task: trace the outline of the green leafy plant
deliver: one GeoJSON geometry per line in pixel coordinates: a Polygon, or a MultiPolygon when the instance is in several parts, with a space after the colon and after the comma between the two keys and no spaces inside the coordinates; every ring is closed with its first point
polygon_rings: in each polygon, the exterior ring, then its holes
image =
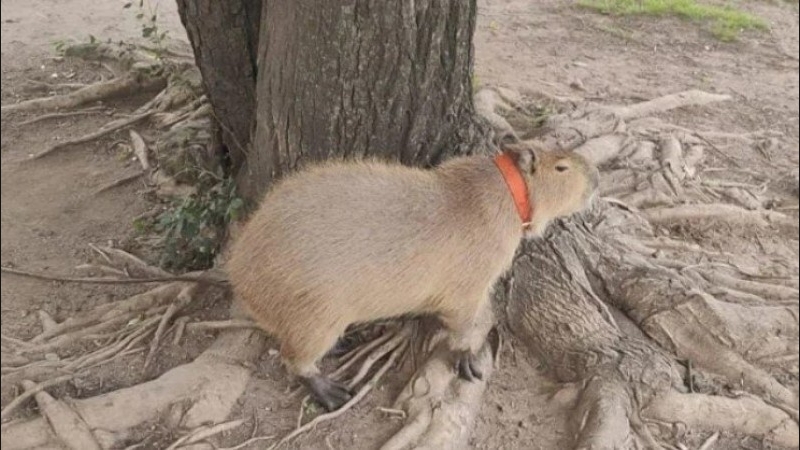
{"type": "Polygon", "coordinates": [[[55,52],[58,56],[64,56],[67,49],[71,44],[72,46],[72,41],[67,39],[58,39],[60,40],[51,41],[55,52]]]}
{"type": "MultiPolygon", "coordinates": [[[[161,31],[158,24],[158,13],[157,6],[153,7],[150,1],[140,0],[136,2],[137,8],[135,17],[140,24],[142,37],[148,40],[152,45],[151,51],[159,58],[163,56],[166,52],[165,43],[168,36],[168,31],[161,31]]],[[[134,2],[128,2],[123,5],[123,8],[128,9],[133,8],[134,2]]]]}
{"type": "Polygon", "coordinates": [[[176,203],[173,207],[160,215],[154,225],[154,231],[163,234],[164,245],[160,264],[167,268],[195,270],[211,266],[221,244],[225,229],[230,222],[239,218],[244,211],[244,201],[236,195],[234,182],[228,178],[206,189],[198,190],[198,192],[176,203]]]}

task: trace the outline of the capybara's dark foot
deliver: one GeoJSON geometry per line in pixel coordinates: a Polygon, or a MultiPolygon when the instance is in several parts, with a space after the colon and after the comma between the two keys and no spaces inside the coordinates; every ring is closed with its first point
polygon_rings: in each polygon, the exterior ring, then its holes
{"type": "Polygon", "coordinates": [[[477,357],[470,351],[467,350],[458,352],[456,356],[456,369],[460,378],[469,381],[482,380],[483,376],[482,371],[477,366],[477,357]]]}
{"type": "Polygon", "coordinates": [[[352,398],[352,394],[345,386],[326,377],[321,375],[306,377],[300,377],[301,381],[311,393],[314,399],[329,411],[333,411],[338,409],[352,398]]]}
{"type": "Polygon", "coordinates": [[[337,339],[337,341],[333,348],[332,348],[327,352],[326,356],[335,358],[343,355],[347,353],[354,348],[356,343],[351,340],[343,338],[337,339]]]}

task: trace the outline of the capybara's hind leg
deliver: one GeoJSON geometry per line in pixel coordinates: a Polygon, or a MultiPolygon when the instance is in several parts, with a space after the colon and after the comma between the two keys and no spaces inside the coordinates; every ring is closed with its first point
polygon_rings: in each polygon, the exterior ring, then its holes
{"type": "Polygon", "coordinates": [[[326,333],[315,336],[307,335],[301,338],[285,337],[282,343],[281,350],[282,356],[289,370],[293,372],[310,392],[316,401],[330,411],[338,409],[353,396],[347,387],[321,374],[316,364],[337,341],[340,334],[339,330],[328,329],[326,333]]]}

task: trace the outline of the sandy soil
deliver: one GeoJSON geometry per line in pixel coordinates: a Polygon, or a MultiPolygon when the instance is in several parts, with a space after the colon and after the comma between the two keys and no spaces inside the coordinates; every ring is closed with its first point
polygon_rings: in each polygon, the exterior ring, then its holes
{"type": "MultiPolygon", "coordinates": [[[[731,94],[734,102],[670,113],[666,120],[698,129],[739,133],[770,129],[782,133],[781,143],[764,154],[733,142],[723,150],[743,166],[769,175],[775,195],[788,198],[792,172],[797,169],[800,128],[798,121],[798,5],[786,2],[746,1],[738,5],[769,21],[771,31],[747,33],[738,43],[721,43],[697,25],[674,19],[613,18],[601,16],[558,0],[480,0],[476,47],[476,73],[480,84],[504,85],[523,91],[533,90],[565,98],[586,98],[608,104],[629,103],[691,88],[731,94]]],[[[84,133],[105,123],[109,117],[86,115],[22,126],[19,118],[2,120],[2,264],[67,273],[88,258],[87,244],[126,240],[133,234],[132,220],[152,206],[141,183],[131,183],[97,196],[97,189],[136,171],[135,162],[114,150],[114,136],[32,163],[23,159],[60,139],[84,133]]],[[[36,82],[92,82],[108,75],[101,66],[54,59],[53,41],[70,39],[81,41],[92,35],[100,39],[138,40],[139,26],[131,13],[122,9],[123,1],[53,0],[4,0],[0,6],[2,14],[2,104],[46,94],[36,82]]],[[[500,369],[491,381],[472,442],[474,448],[511,448],[544,449],[563,448],[571,437],[563,411],[565,400],[553,395],[558,389],[544,377],[537,360],[507,344],[500,369]]],[[[65,285],[2,276],[2,334],[27,339],[40,331],[36,310],[43,310],[60,320],[103,303],[127,297],[142,288],[65,285]]],[[[294,443],[293,448],[366,448],[363,443],[383,439],[399,427],[399,422],[375,408],[389,405],[406,378],[399,375],[335,424],[325,425],[294,443]]],[[[143,354],[130,355],[51,392],[79,398],[142,382],[195,357],[212,338],[211,334],[184,340],[183,345],[166,348],[150,370],[142,372],[143,354]]],[[[285,395],[292,387],[275,357],[265,353],[254,381],[241,401],[240,413],[258,416],[260,434],[281,434],[294,427],[301,399],[285,395]]],[[[708,230],[700,235],[687,231],[687,239],[701,239],[709,246],[729,245],[733,235],[740,250],[797,260],[797,232],[784,235],[756,235],[745,230],[708,230]]],[[[185,37],[172,0],[158,3],[163,26],[181,49],[185,37]]],[[[208,297],[195,306],[192,314],[201,317],[224,317],[228,301],[208,297]]],[[[174,438],[154,427],[144,448],[162,448],[174,438]]],[[[107,105],[119,112],[131,111],[148,99],[144,96],[107,105]]],[[[1,402],[4,406],[13,397],[15,388],[3,385],[1,402]]],[[[222,444],[232,445],[249,433],[223,435],[222,444]]],[[[717,448],[746,448],[741,440],[729,439],[717,448]]],[[[688,434],[686,443],[703,438],[688,434]]]]}

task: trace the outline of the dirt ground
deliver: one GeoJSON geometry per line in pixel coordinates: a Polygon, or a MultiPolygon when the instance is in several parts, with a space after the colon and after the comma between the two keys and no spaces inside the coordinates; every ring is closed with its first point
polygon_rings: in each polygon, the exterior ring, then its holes
{"type": "MultiPolygon", "coordinates": [[[[780,133],[780,144],[758,151],[733,142],[721,149],[740,168],[767,175],[764,180],[745,175],[743,181],[764,183],[780,205],[797,208],[795,189],[800,139],[798,60],[798,8],[795,2],[751,0],[736,4],[769,22],[769,31],[749,31],[737,42],[721,43],[701,26],[676,19],[623,18],[603,16],[559,0],[480,0],[475,46],[477,83],[508,86],[523,92],[533,90],[563,98],[590,99],[599,103],[627,104],[693,88],[732,95],[733,101],[669,113],[666,121],[696,129],[741,133],[769,130],[780,133]]],[[[85,133],[109,121],[106,115],[85,115],[23,125],[24,116],[2,117],[2,265],[70,274],[76,265],[87,262],[89,243],[127,242],[133,234],[133,220],[153,207],[141,182],[136,181],[97,195],[98,189],[136,171],[136,161],[112,145],[123,133],[34,162],[24,160],[61,139],[85,133]]],[[[52,0],[4,0],[0,6],[2,14],[2,104],[64,90],[40,83],[89,83],[109,75],[102,66],[54,58],[53,42],[68,39],[139,39],[139,26],[131,13],[122,8],[124,1],[52,0]]],[[[564,406],[574,400],[556,394],[559,387],[548,381],[536,359],[515,349],[513,343],[504,347],[500,367],[491,380],[471,444],[483,449],[565,449],[571,438],[564,406]]],[[[2,275],[2,334],[26,340],[41,331],[37,311],[42,309],[58,320],[144,290],[140,287],[87,286],[37,281],[2,275]]],[[[405,381],[406,368],[355,410],[295,441],[292,448],[358,449],[383,440],[399,427],[399,419],[376,408],[389,405],[405,381]]],[[[57,396],[85,397],[139,383],[194,358],[214,336],[208,332],[163,349],[155,365],[143,372],[144,352],[136,353],[94,370],[51,392],[57,396]]],[[[258,434],[280,435],[295,427],[301,398],[286,394],[293,388],[272,352],[265,353],[237,413],[258,418],[258,434]]],[[[779,233],[726,229],[686,230],[684,237],[712,248],[732,248],[754,255],[769,255],[784,274],[798,277],[798,237],[796,228],[779,233]]],[[[161,25],[181,49],[184,36],[173,1],[159,3],[161,25]]],[[[209,296],[194,307],[192,317],[226,317],[228,301],[209,296]]],[[[142,448],[163,448],[176,438],[153,425],[142,448]]],[[[759,443],[733,436],[721,439],[716,448],[761,448],[759,443]]],[[[146,96],[107,105],[116,112],[129,112],[147,100],[146,96]]],[[[232,446],[250,434],[250,428],[222,436],[221,444],[232,446]]],[[[797,389],[797,360],[781,377],[797,389]]],[[[4,406],[15,396],[15,386],[2,385],[0,402],[4,406]]],[[[706,437],[687,429],[682,441],[692,446],[706,437]]],[[[33,413],[22,408],[17,416],[33,413]]]]}

